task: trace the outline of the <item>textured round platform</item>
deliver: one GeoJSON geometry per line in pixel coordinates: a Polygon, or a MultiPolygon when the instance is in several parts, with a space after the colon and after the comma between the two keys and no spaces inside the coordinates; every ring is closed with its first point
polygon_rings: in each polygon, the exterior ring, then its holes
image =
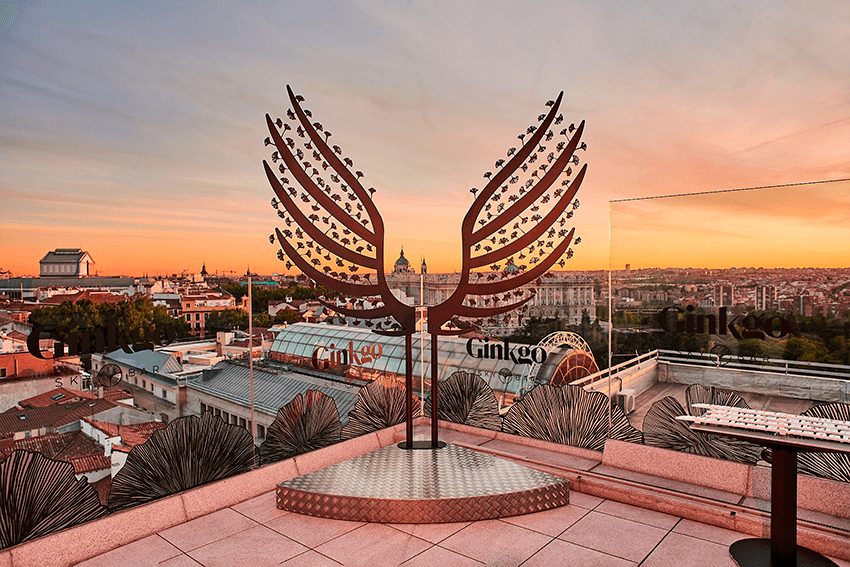
{"type": "Polygon", "coordinates": [[[441,449],[407,451],[393,445],[281,483],[277,487],[277,508],[302,514],[344,520],[391,523],[442,523],[479,520],[520,515],[549,509],[569,504],[569,484],[567,480],[480,452],[449,444],[441,449]]]}

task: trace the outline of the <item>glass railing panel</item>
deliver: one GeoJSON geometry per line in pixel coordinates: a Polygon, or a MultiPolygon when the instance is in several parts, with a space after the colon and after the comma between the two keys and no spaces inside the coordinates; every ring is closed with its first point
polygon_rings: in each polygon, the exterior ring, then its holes
{"type": "MultiPolygon", "coordinates": [[[[850,269],[846,260],[850,257],[850,180],[750,188],[615,201],[610,203],[610,248],[611,282],[603,309],[610,324],[612,379],[604,378],[591,387],[613,395],[618,406],[628,410],[630,420],[642,426],[648,444],[655,443],[666,431],[683,427],[674,423],[676,413],[700,413],[693,405],[700,402],[745,405],[762,410],[795,413],[812,412],[815,406],[850,408],[850,323],[850,269]]],[[[750,453],[757,461],[765,455],[750,453]]]]}

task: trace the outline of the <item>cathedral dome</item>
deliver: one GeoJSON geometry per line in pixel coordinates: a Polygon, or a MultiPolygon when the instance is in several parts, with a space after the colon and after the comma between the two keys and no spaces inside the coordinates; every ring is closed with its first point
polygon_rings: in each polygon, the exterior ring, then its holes
{"type": "Polygon", "coordinates": [[[506,273],[514,274],[520,272],[519,266],[516,266],[513,260],[513,258],[509,258],[505,266],[504,271],[506,273]]]}
{"type": "Polygon", "coordinates": [[[410,266],[409,262],[404,256],[404,252],[402,247],[400,254],[400,257],[395,261],[394,266],[393,273],[412,273],[413,271],[410,266]]]}

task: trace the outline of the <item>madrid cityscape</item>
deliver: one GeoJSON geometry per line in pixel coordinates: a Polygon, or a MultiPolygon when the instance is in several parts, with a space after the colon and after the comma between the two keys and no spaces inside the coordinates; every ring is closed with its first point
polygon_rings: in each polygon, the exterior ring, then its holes
{"type": "Polygon", "coordinates": [[[73,3],[0,1],[0,479],[0,567],[262,566],[266,565],[720,567],[850,566],[850,25],[850,3],[830,0],[801,3],[749,2],[389,2],[378,0],[115,3],[87,0],[73,3]]]}

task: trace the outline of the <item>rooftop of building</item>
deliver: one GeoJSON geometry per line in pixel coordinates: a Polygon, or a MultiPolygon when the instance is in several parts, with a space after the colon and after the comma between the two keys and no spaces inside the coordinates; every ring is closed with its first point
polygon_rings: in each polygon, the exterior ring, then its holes
{"type": "Polygon", "coordinates": [[[103,399],[85,399],[80,401],[26,409],[12,408],[0,414],[0,437],[12,436],[16,432],[63,426],[74,422],[85,416],[90,416],[118,406],[119,404],[103,399]]]}
{"type": "MultiPolygon", "coordinates": [[[[567,478],[572,482],[571,504],[562,508],[511,518],[453,524],[368,524],[302,516],[276,509],[272,489],[277,483],[402,439],[399,427],[348,441],[186,492],[0,552],[0,566],[5,554],[41,565],[51,564],[34,560],[58,547],[75,561],[92,558],[85,566],[135,564],[141,561],[169,564],[233,565],[242,563],[327,564],[472,564],[546,565],[574,559],[579,565],[733,565],[728,553],[729,542],[765,534],[769,528],[770,468],[707,458],[648,446],[609,440],[603,451],[592,451],[445,423],[440,438],[567,478]]],[[[720,368],[713,359],[691,360],[683,353],[655,351],[617,366],[613,378],[589,376],[585,388],[603,391],[633,390],[637,408],[627,416],[639,429],[649,405],[669,395],[682,400],[687,384],[700,381],[738,390],[752,408],[799,413],[825,397],[842,396],[847,367],[783,361],[733,362],[720,368]],[[844,380],[834,380],[830,374],[845,376],[844,380]]],[[[839,557],[841,567],[850,567],[850,484],[799,475],[798,526],[802,544],[839,557]]],[[[246,404],[247,364],[229,362],[221,367],[238,367],[215,390],[246,404]]],[[[299,392],[292,392],[267,404],[272,412],[299,392]]],[[[214,385],[215,373],[208,373],[206,384],[214,385]]],[[[269,369],[255,366],[255,387],[258,374],[269,369]]],[[[203,379],[189,383],[203,388],[203,379]]],[[[272,393],[281,385],[271,382],[272,393]]]]}
{"type": "Polygon", "coordinates": [[[143,443],[148,440],[155,431],[165,428],[166,424],[162,422],[154,421],[123,425],[84,417],[81,419],[111,437],[121,437],[121,445],[130,448],[143,443]]]}
{"type": "MultiPolygon", "coordinates": [[[[288,326],[277,335],[271,348],[272,355],[279,354],[310,359],[317,349],[324,348],[319,357],[327,359],[331,350],[347,351],[350,343],[355,359],[349,361],[352,367],[375,373],[390,373],[403,376],[405,372],[405,359],[404,338],[379,335],[367,328],[299,322],[288,326]],[[363,352],[369,360],[365,362],[359,358],[363,352]]],[[[511,351],[516,345],[497,340],[485,344],[482,334],[472,338],[446,336],[438,338],[439,364],[439,379],[443,380],[455,372],[462,371],[479,374],[495,391],[515,391],[531,379],[524,375],[529,371],[530,354],[520,355],[511,351]]],[[[418,332],[412,335],[413,375],[416,384],[420,383],[420,375],[430,379],[430,353],[431,335],[426,333],[423,340],[418,332]]],[[[533,368],[534,375],[541,381],[549,380],[573,350],[569,345],[550,349],[545,362],[533,368]]]]}
{"type": "Polygon", "coordinates": [[[85,399],[89,400],[98,398],[96,394],[86,391],[75,390],[63,387],[59,387],[47,391],[32,397],[18,401],[18,406],[22,408],[31,408],[53,406],[51,405],[73,402],[78,402],[85,399]]]}
{"type": "Polygon", "coordinates": [[[40,260],[40,263],[61,263],[78,262],[87,256],[89,256],[89,260],[93,262],[89,253],[78,248],[60,248],[49,252],[40,260]]]}
{"type": "MultiPolygon", "coordinates": [[[[253,371],[253,379],[254,407],[268,414],[276,415],[279,409],[300,394],[304,395],[309,390],[314,389],[320,391],[333,399],[343,423],[347,422],[347,416],[356,403],[359,389],[350,384],[346,384],[340,379],[336,382],[329,380],[330,376],[322,377],[293,372],[280,365],[271,364],[265,365],[256,364],[253,371]]],[[[194,389],[248,407],[252,404],[247,386],[250,381],[250,371],[247,361],[226,360],[220,362],[197,378],[188,380],[189,389],[194,389]]]]}
{"type": "MultiPolygon", "coordinates": [[[[402,440],[403,425],[364,436],[175,495],[1,551],[0,562],[9,557],[9,564],[72,565],[79,561],[85,567],[150,564],[211,566],[244,564],[261,565],[584,565],[661,567],[736,566],[729,554],[729,544],[740,539],[764,535],[769,524],[765,497],[769,498],[769,469],[613,441],[601,452],[572,448],[444,422],[440,439],[571,479],[570,504],[542,512],[490,520],[437,524],[392,524],[343,521],[296,514],[276,508],[275,484],[402,440]],[[659,453],[672,459],[659,463],[659,453]]],[[[814,486],[801,482],[798,530],[799,543],[825,551],[841,567],[850,567],[850,518],[809,510],[817,502],[835,513],[835,501],[848,494],[848,485],[817,479],[814,486]],[[823,498],[823,489],[831,490],[830,498],[823,498]],[[824,520],[837,526],[825,527],[824,520]]],[[[417,421],[417,437],[424,438],[428,420],[417,421]]]]}
{"type": "MultiPolygon", "coordinates": [[[[30,277],[17,277],[6,279],[0,279],[0,289],[6,289],[16,291],[21,287],[28,290],[43,287],[64,287],[68,285],[68,277],[54,276],[47,276],[37,277],[34,276],[30,277]]],[[[126,288],[135,284],[139,278],[120,276],[108,276],[90,275],[73,279],[73,284],[76,287],[89,288],[126,288]]]]}
{"type": "Polygon", "coordinates": [[[69,460],[94,454],[104,455],[103,448],[92,439],[80,431],[74,431],[65,433],[57,433],[12,441],[10,440],[0,448],[0,455],[4,457],[15,450],[22,450],[37,451],[50,458],[60,460],[69,460]]]}
{"type": "Polygon", "coordinates": [[[46,306],[59,305],[67,301],[68,302],[75,304],[83,300],[88,300],[96,304],[107,303],[117,303],[131,299],[126,295],[106,291],[80,290],[64,294],[58,294],[44,299],[40,302],[46,306]]]}
{"type": "Polygon", "coordinates": [[[119,349],[104,355],[104,359],[122,363],[139,369],[143,369],[150,373],[180,373],[183,369],[182,365],[171,355],[165,352],[150,350],[141,350],[137,352],[126,353],[121,349],[119,349]]]}

